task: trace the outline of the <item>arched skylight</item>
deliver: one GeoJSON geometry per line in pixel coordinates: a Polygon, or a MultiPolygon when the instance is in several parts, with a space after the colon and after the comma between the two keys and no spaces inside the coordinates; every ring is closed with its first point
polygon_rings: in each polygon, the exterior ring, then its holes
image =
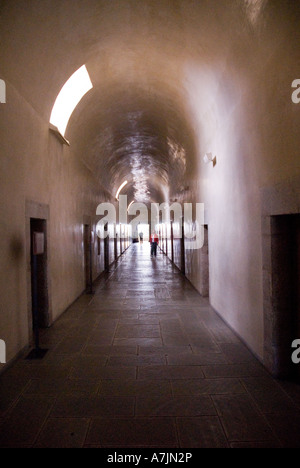
{"type": "Polygon", "coordinates": [[[70,77],[63,86],[58,95],[55,102],[51,113],[50,122],[53,125],[58,128],[59,132],[64,136],[68,122],[73,111],[82,98],[93,86],[86,68],[84,64],[76,71],[70,77]]]}
{"type": "Polygon", "coordinates": [[[131,206],[134,202],[134,200],[132,200],[128,206],[127,210],[128,212],[131,206]]]}
{"type": "Polygon", "coordinates": [[[116,198],[118,201],[119,194],[122,189],[128,182],[126,179],[119,187],[116,194],[116,198]]]}

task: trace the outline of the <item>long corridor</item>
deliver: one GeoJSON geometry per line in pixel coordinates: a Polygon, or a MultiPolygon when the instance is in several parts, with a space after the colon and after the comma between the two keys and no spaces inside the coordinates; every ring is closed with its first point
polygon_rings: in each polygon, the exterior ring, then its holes
{"type": "Polygon", "coordinates": [[[132,245],[118,261],[106,278],[102,277],[95,286],[95,295],[82,295],[51,328],[42,331],[41,344],[49,349],[43,360],[27,360],[22,357],[0,377],[0,446],[7,447],[179,447],[185,448],[228,447],[236,448],[259,447],[300,447],[300,394],[298,385],[274,380],[211,308],[207,299],[202,298],[182,275],[159,250],[157,258],[150,259],[148,243],[132,245]]]}

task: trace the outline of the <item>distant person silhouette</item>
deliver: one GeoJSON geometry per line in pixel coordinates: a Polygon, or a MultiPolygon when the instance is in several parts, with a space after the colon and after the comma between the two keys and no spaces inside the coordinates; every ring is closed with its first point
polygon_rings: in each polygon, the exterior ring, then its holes
{"type": "Polygon", "coordinates": [[[143,232],[140,232],[139,235],[140,239],[140,243],[143,243],[143,232]]]}
{"type": "Polygon", "coordinates": [[[157,246],[159,242],[159,239],[156,233],[154,232],[153,232],[150,237],[151,249],[151,257],[155,256],[156,258],[157,252],[157,246]]]}

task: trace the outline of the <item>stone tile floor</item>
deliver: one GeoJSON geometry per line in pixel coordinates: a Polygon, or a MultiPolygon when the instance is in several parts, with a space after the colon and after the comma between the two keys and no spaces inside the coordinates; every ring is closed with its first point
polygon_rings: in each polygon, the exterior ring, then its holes
{"type": "Polygon", "coordinates": [[[203,299],[160,251],[155,260],[149,257],[149,243],[131,245],[107,278],[102,278],[96,283],[94,295],[82,295],[50,328],[42,332],[41,345],[50,349],[44,359],[32,361],[20,359],[0,377],[0,446],[37,448],[80,447],[230,448],[263,448],[300,447],[300,386],[292,383],[275,381],[211,308],[207,299],[203,299]]]}

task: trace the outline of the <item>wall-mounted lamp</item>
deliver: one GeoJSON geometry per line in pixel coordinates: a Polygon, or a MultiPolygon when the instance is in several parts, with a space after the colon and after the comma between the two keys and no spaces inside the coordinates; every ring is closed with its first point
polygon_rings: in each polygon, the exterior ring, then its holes
{"type": "Polygon", "coordinates": [[[205,153],[204,157],[203,158],[204,163],[207,164],[211,162],[212,162],[214,167],[216,164],[216,156],[213,157],[213,155],[210,151],[209,153],[205,153]]]}
{"type": "Polygon", "coordinates": [[[123,187],[128,183],[126,179],[120,186],[117,191],[116,195],[116,199],[118,200],[119,194],[123,187]]]}

